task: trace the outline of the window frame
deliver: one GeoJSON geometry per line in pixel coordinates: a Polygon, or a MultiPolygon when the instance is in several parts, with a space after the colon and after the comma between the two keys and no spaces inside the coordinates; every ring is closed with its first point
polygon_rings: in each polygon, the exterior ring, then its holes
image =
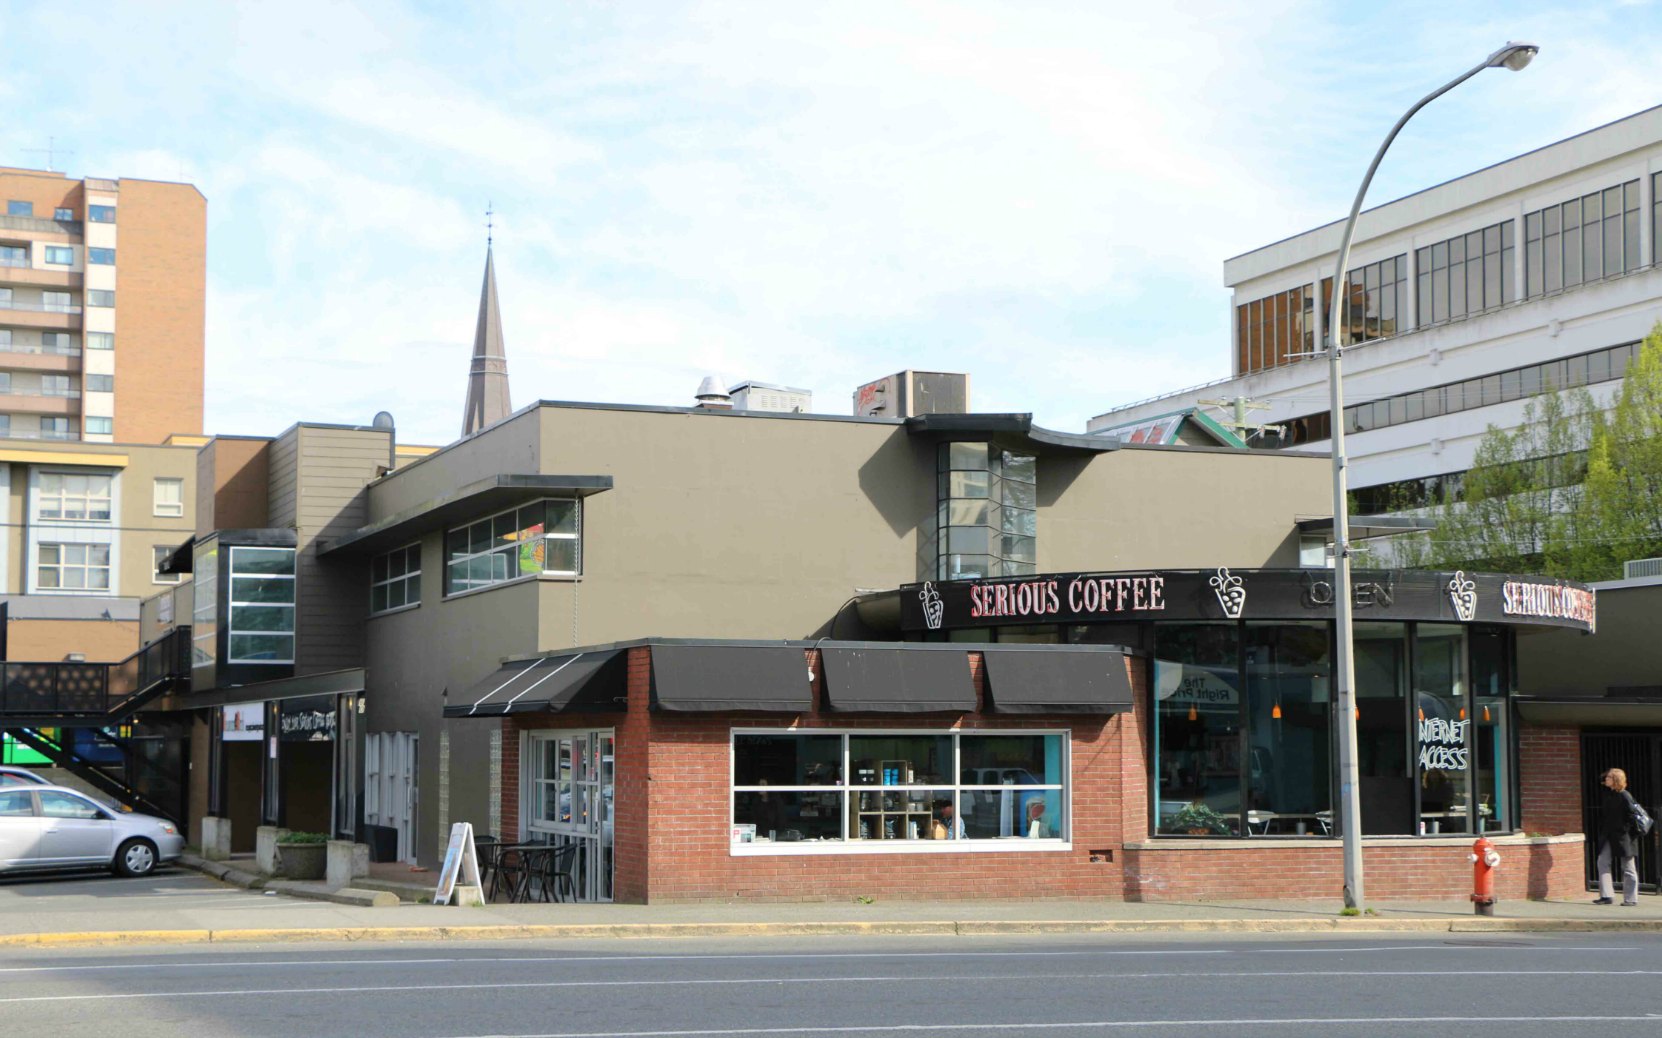
{"type": "Polygon", "coordinates": [[[32,560],[34,582],[36,593],[107,596],[113,594],[113,546],[105,542],[86,542],[62,540],[43,540],[36,544],[32,560]],[[72,569],[83,572],[83,584],[78,587],[66,585],[63,580],[64,573],[72,569]],[[79,564],[72,563],[67,559],[68,549],[81,549],[87,553],[79,564]],[[57,583],[49,585],[42,580],[42,572],[49,568],[57,571],[57,583]],[[105,573],[105,581],[102,587],[93,586],[90,582],[92,574],[99,569],[105,573]],[[43,555],[48,548],[58,551],[57,561],[49,565],[43,561],[43,555]],[[105,555],[102,565],[95,564],[91,553],[96,549],[102,549],[105,555]]]}
{"type": "Polygon", "coordinates": [[[111,473],[45,469],[38,473],[34,489],[33,518],[36,523],[75,524],[94,526],[107,526],[113,523],[114,477],[111,473]],[[89,480],[88,492],[72,496],[66,493],[61,483],[58,490],[49,494],[44,482],[49,478],[64,480],[71,477],[81,477],[89,480]],[[78,517],[66,515],[67,505],[72,499],[84,502],[83,515],[78,517]],[[59,502],[58,514],[48,515],[44,506],[49,495],[59,502]],[[101,518],[94,517],[93,503],[100,500],[105,503],[105,515],[101,518]],[[105,480],[105,493],[93,494],[90,481],[105,480]]]}
{"type": "Polygon", "coordinates": [[[184,498],[184,477],[155,477],[153,481],[152,500],[152,516],[159,517],[181,518],[185,515],[184,498]],[[178,487],[178,502],[165,501],[161,492],[164,486],[178,487]],[[177,511],[166,510],[176,506],[177,511]]]}
{"type": "Polygon", "coordinates": [[[183,580],[183,574],[164,574],[159,571],[159,565],[161,561],[175,550],[177,546],[163,545],[152,545],[152,583],[158,585],[166,585],[171,586],[181,584],[183,580]]]}
{"type": "Polygon", "coordinates": [[[90,265],[116,265],[116,250],[112,247],[95,247],[89,246],[86,250],[86,262],[90,265]]]}
{"type": "Polygon", "coordinates": [[[43,263],[53,266],[73,266],[75,262],[75,248],[71,245],[44,245],[43,250],[43,263]],[[66,254],[68,258],[60,258],[66,254]]]}
{"type": "Polygon", "coordinates": [[[418,608],[421,604],[421,542],[418,540],[378,555],[371,560],[369,616],[383,616],[418,608]],[[376,607],[376,588],[387,588],[390,602],[390,590],[393,584],[403,584],[404,600],[400,605],[376,607]],[[397,576],[390,576],[390,559],[396,555],[402,555],[405,570],[397,576]],[[389,576],[376,580],[376,567],[385,560],[389,562],[389,576]],[[413,559],[414,569],[410,568],[413,559]]]}
{"type": "Polygon", "coordinates": [[[729,857],[849,854],[1039,853],[1069,852],[1074,848],[1072,729],[1063,727],[1021,728],[887,728],[733,726],[729,729],[727,790],[725,811],[729,857]],[[913,790],[937,791],[951,788],[956,812],[964,791],[1059,792],[1062,805],[1062,833],[1058,837],[929,840],[925,839],[861,839],[849,837],[849,795],[870,790],[902,791],[913,790]],[[840,818],[843,834],[842,839],[809,842],[743,843],[735,839],[734,803],[737,793],[764,791],[772,793],[834,793],[841,798],[840,818]],[[842,766],[839,783],[826,785],[737,785],[737,738],[750,735],[840,737],[842,766]],[[950,782],[903,785],[857,785],[851,781],[850,737],[906,737],[949,738],[952,743],[953,759],[950,782]],[[961,738],[1057,736],[1061,741],[1060,783],[1008,785],[966,784],[961,781],[961,738]]]}
{"type": "Polygon", "coordinates": [[[446,528],[441,548],[442,557],[443,599],[449,599],[529,579],[581,579],[583,572],[583,497],[550,495],[486,515],[458,526],[446,528]],[[536,536],[542,541],[557,540],[574,542],[574,566],[572,570],[547,569],[550,553],[544,548],[544,568],[534,572],[516,572],[502,578],[474,583],[471,577],[462,578],[468,586],[455,587],[452,575],[457,566],[513,551],[525,541],[507,545],[496,543],[495,537],[488,532],[503,516],[513,516],[514,536],[532,527],[521,523],[519,513],[530,508],[544,508],[543,532],[536,536]],[[574,515],[572,532],[549,531],[546,527],[546,505],[555,501],[571,503],[574,515]],[[453,537],[482,525],[486,526],[489,539],[482,550],[452,556],[451,543],[453,537]]]}
{"type": "Polygon", "coordinates": [[[226,665],[294,665],[297,643],[297,602],[295,593],[291,592],[288,602],[244,601],[235,598],[238,580],[288,581],[297,590],[295,567],[298,557],[298,550],[290,547],[258,545],[228,545],[227,576],[228,585],[225,591],[225,615],[223,623],[226,665]],[[287,636],[289,643],[288,657],[267,659],[239,657],[233,651],[234,639],[238,636],[287,636]],[[257,608],[287,608],[290,617],[286,630],[239,629],[235,625],[238,606],[257,608]],[[289,572],[284,574],[237,570],[238,552],[287,552],[291,561],[289,572]]]}

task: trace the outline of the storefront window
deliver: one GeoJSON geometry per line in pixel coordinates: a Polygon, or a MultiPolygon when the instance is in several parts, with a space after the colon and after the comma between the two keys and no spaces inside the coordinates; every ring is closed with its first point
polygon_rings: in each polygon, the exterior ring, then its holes
{"type": "Polygon", "coordinates": [[[1155,638],[1154,680],[1156,699],[1154,739],[1157,771],[1155,817],[1158,832],[1183,835],[1235,835],[1242,834],[1240,628],[1233,624],[1160,625],[1155,638]]]}
{"type": "Polygon", "coordinates": [[[1468,735],[1470,725],[1469,698],[1466,694],[1464,629],[1457,625],[1417,624],[1415,630],[1415,744],[1420,802],[1418,832],[1424,835],[1470,832],[1470,769],[1468,735]]]}
{"type": "Polygon", "coordinates": [[[1415,832],[1414,807],[1416,803],[1406,710],[1408,679],[1406,625],[1398,623],[1355,623],[1353,630],[1357,740],[1358,794],[1364,834],[1410,834],[1415,832]]]}
{"type": "Polygon", "coordinates": [[[1331,834],[1330,670],[1328,625],[1324,623],[1247,624],[1243,640],[1248,715],[1247,788],[1247,826],[1256,835],[1321,836],[1331,834]]]}
{"type": "Polygon", "coordinates": [[[785,845],[843,844],[918,841],[915,850],[931,846],[930,841],[1066,840],[1066,733],[912,733],[860,731],[843,733],[736,732],[733,737],[733,844],[785,849],[785,845]]]}
{"type": "Polygon", "coordinates": [[[1507,831],[1512,827],[1509,792],[1511,780],[1507,764],[1510,741],[1508,737],[1507,699],[1510,689],[1509,641],[1503,628],[1475,627],[1469,630],[1471,671],[1473,784],[1477,804],[1479,832],[1507,831]]]}

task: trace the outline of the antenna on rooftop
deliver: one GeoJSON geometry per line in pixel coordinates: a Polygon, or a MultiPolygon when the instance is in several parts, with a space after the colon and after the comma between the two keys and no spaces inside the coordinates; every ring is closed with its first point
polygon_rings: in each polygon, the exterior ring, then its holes
{"type": "Polygon", "coordinates": [[[55,136],[49,136],[47,149],[22,149],[25,153],[42,154],[47,155],[46,170],[50,172],[56,172],[55,159],[57,155],[71,155],[75,153],[71,150],[55,148],[55,136]]]}

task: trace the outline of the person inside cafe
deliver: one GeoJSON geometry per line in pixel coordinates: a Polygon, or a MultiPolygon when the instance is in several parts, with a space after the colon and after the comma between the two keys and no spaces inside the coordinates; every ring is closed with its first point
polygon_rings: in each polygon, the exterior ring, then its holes
{"type": "Polygon", "coordinates": [[[965,839],[965,830],[962,818],[957,816],[951,799],[939,799],[934,802],[935,816],[931,828],[931,837],[937,839],[965,839]]]}

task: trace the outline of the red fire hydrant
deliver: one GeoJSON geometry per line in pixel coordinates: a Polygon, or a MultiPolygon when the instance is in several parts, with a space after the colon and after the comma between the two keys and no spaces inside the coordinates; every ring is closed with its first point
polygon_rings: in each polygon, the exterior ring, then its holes
{"type": "Polygon", "coordinates": [[[1471,897],[1476,915],[1493,916],[1495,900],[1493,871],[1501,860],[1490,841],[1481,837],[1475,841],[1469,859],[1474,865],[1474,891],[1471,897]]]}

